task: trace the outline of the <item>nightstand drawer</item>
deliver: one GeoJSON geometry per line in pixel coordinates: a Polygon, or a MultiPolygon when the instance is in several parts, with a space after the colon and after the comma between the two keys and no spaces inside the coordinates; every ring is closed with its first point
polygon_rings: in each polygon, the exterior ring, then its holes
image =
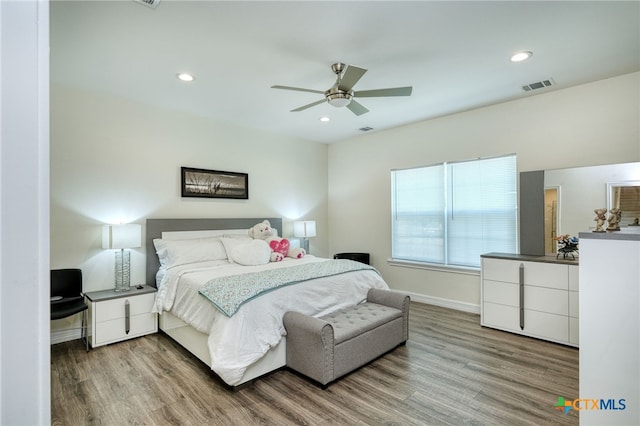
{"type": "Polygon", "coordinates": [[[129,333],[126,332],[126,321],[124,317],[102,322],[96,324],[95,335],[95,339],[93,339],[93,347],[136,337],[155,332],[157,331],[156,318],[155,314],[148,312],[149,313],[131,316],[129,322],[129,333]]]}
{"type": "Polygon", "coordinates": [[[125,316],[125,310],[126,302],[129,302],[129,313],[131,317],[145,313],[150,313],[154,302],[155,294],[150,293],[148,294],[137,295],[132,294],[133,297],[125,297],[104,301],[96,304],[95,309],[95,319],[96,323],[99,323],[116,319],[123,319],[125,316]]]}

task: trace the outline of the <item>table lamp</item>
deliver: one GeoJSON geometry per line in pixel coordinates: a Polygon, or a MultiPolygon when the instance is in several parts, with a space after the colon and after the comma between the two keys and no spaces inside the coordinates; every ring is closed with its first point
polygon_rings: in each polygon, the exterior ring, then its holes
{"type": "Polygon", "coordinates": [[[130,291],[130,251],[128,249],[141,247],[141,224],[120,224],[118,225],[104,225],[102,233],[102,247],[105,249],[116,249],[115,256],[115,292],[130,291]]]}
{"type": "Polygon", "coordinates": [[[309,244],[308,237],[316,237],[316,222],[311,220],[309,221],[298,221],[294,222],[294,236],[301,239],[300,245],[308,254],[309,250],[309,244]]]}

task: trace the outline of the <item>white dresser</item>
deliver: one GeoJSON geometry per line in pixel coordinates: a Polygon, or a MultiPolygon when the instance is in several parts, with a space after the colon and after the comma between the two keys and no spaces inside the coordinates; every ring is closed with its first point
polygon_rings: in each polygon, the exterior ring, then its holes
{"type": "Polygon", "coordinates": [[[92,348],[157,332],[157,315],[152,312],[156,289],[146,285],[139,288],[132,286],[130,291],[124,292],[116,292],[112,289],[85,293],[89,306],[89,342],[92,348]]]}
{"type": "Polygon", "coordinates": [[[577,260],[569,260],[557,259],[553,256],[531,256],[501,253],[489,253],[482,256],[481,293],[481,325],[577,347],[579,343],[579,269],[577,260]]]}

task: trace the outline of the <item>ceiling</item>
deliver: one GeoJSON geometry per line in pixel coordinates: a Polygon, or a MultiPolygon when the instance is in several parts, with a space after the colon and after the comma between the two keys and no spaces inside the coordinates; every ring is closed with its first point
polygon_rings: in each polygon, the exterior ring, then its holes
{"type": "Polygon", "coordinates": [[[132,1],[52,1],[50,10],[51,79],[53,83],[117,95],[150,104],[313,141],[331,143],[362,134],[362,127],[371,127],[375,131],[599,80],[640,70],[640,1],[406,1],[281,1],[195,1],[163,0],[154,8],[132,1]],[[330,67],[336,61],[369,69],[355,86],[356,91],[399,86],[414,86],[411,97],[358,99],[371,111],[358,117],[345,108],[336,108],[325,103],[298,113],[289,111],[323,98],[320,94],[272,89],[272,85],[293,86],[325,91],[336,81],[330,67]],[[522,91],[523,85],[551,78],[555,85],[530,92],[522,91]],[[530,50],[534,55],[526,62],[513,63],[508,60],[513,51],[530,50]],[[176,73],[184,71],[194,73],[196,80],[190,84],[177,80],[176,73]],[[320,116],[329,116],[330,123],[319,122],[320,116]]]}

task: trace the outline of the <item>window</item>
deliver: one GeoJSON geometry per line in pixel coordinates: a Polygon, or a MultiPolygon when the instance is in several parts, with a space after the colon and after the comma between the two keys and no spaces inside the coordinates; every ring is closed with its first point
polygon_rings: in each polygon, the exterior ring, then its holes
{"type": "Polygon", "coordinates": [[[445,163],[432,166],[392,171],[392,259],[405,260],[452,266],[480,267],[480,254],[491,252],[517,252],[517,189],[516,155],[461,162],[445,163]]]}

